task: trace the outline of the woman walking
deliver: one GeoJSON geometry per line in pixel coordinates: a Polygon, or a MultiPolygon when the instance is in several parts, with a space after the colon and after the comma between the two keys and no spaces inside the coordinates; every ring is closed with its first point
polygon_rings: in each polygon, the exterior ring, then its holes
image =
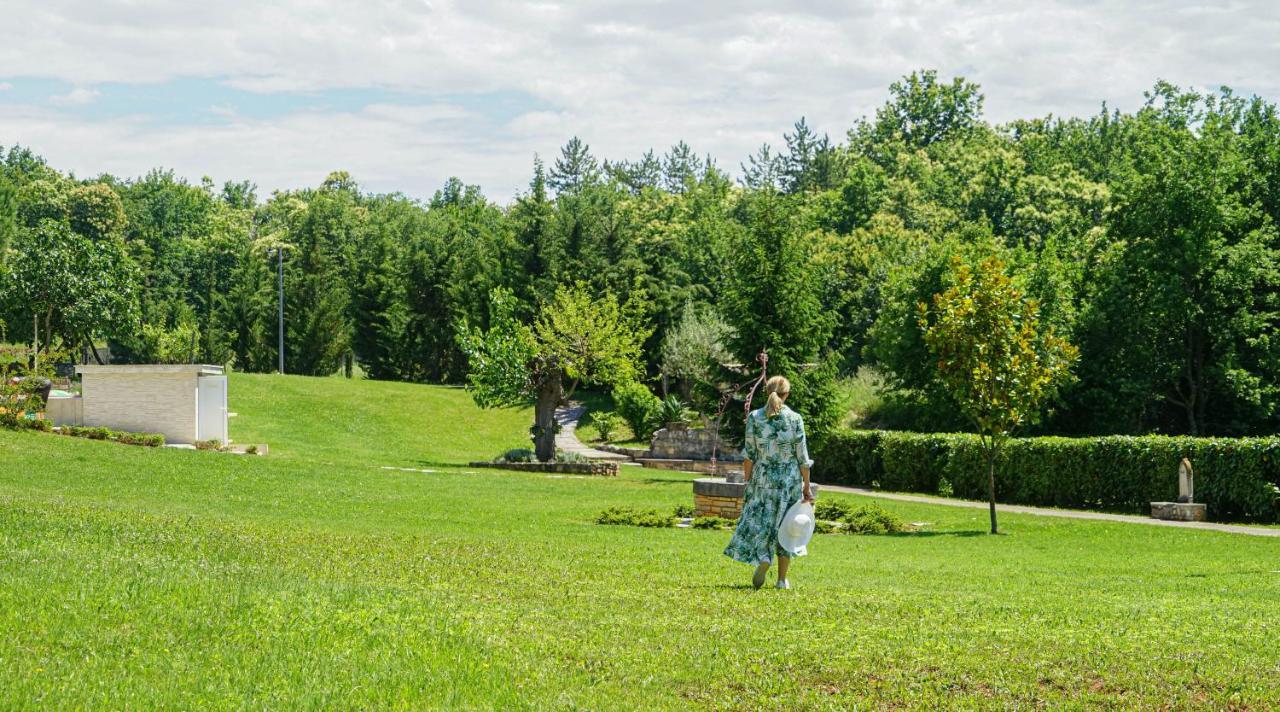
{"type": "Polygon", "coordinates": [[[781,376],[774,376],[766,382],[767,403],[765,407],[751,412],[747,417],[744,444],[744,478],[746,482],[745,503],[733,536],[724,553],[737,561],[757,566],[752,585],[757,589],[763,585],[774,556],[778,556],[777,589],[790,589],[787,575],[793,552],[786,551],[778,544],[778,531],[785,514],[797,501],[811,503],[813,499],[810,483],[810,465],[803,418],[784,404],[791,389],[789,381],[781,376]]]}

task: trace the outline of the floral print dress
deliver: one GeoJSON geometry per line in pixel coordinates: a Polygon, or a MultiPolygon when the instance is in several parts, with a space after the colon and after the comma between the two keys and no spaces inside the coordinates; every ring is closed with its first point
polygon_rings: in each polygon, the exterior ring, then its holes
{"type": "Polygon", "coordinates": [[[744,456],[753,463],[752,478],[746,487],[744,507],[733,536],[724,553],[736,561],[753,565],[773,561],[774,555],[789,557],[796,555],[778,546],[778,529],[787,510],[804,496],[800,467],[811,467],[803,421],[800,415],[784,405],[777,415],[767,418],[763,408],[751,412],[747,417],[744,444],[744,456]]]}

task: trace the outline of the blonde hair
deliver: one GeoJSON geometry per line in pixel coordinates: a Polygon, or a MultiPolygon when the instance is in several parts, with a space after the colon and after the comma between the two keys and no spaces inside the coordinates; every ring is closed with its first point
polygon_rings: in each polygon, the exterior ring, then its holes
{"type": "Polygon", "coordinates": [[[767,417],[772,417],[778,414],[783,406],[783,398],[790,393],[791,385],[787,378],[780,376],[773,376],[766,381],[765,390],[768,395],[768,401],[765,408],[765,413],[767,417]]]}

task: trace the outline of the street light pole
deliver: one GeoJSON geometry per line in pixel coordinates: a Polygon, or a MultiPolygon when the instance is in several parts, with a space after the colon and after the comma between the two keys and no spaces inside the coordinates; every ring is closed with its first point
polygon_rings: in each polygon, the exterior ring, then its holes
{"type": "Polygon", "coordinates": [[[284,362],[284,301],[283,278],[283,247],[277,247],[276,250],[278,258],[278,372],[283,375],[285,371],[284,362]]]}

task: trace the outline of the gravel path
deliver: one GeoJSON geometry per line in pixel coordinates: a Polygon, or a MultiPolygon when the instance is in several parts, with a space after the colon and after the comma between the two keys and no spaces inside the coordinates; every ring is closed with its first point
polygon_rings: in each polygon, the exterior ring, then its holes
{"type": "MultiPolygon", "coordinates": [[[[1015,513],[1076,519],[1095,520],[1205,530],[1268,537],[1280,537],[1280,528],[1273,528],[1204,522],[1184,522],[1160,520],[1139,516],[1014,505],[998,504],[998,511],[1015,513]]],[[[986,510],[989,505],[985,502],[951,499],[941,497],[883,492],[862,488],[821,484],[821,491],[832,492],[841,492],[898,501],[986,510]]]]}
{"type": "Polygon", "coordinates": [[[556,446],[557,450],[574,453],[593,460],[620,461],[631,461],[627,456],[603,451],[588,447],[579,440],[576,434],[576,428],[579,421],[586,410],[585,406],[579,405],[574,405],[556,410],[555,417],[561,428],[556,437],[556,446]]]}

